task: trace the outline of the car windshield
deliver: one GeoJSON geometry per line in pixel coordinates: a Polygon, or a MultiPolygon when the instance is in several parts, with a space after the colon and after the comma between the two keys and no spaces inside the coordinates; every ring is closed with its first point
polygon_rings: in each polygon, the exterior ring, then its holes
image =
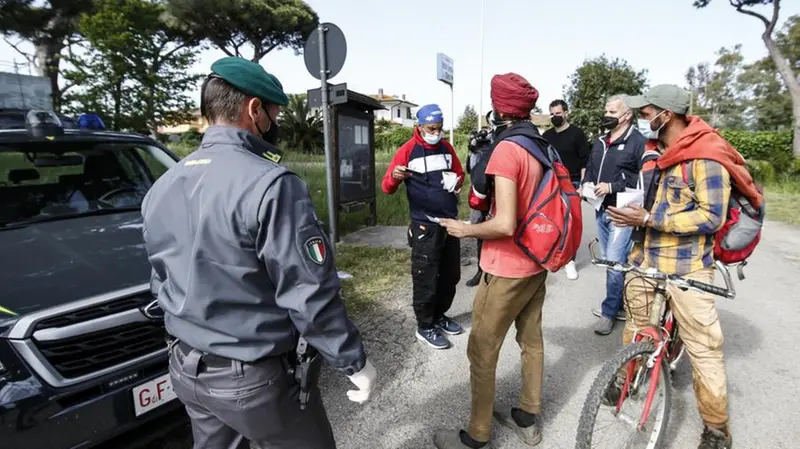
{"type": "Polygon", "coordinates": [[[139,209],[144,196],[155,180],[176,163],[169,154],[155,146],[137,142],[66,142],[30,142],[0,145],[0,228],[40,221],[51,221],[89,215],[127,211],[139,209]]]}

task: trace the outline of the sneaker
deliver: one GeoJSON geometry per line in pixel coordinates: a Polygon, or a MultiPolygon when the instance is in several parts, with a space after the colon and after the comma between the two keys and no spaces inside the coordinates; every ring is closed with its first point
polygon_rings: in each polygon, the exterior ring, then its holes
{"type": "Polygon", "coordinates": [[[436,320],[434,324],[437,327],[443,332],[449,335],[458,335],[463,332],[463,328],[457,323],[446,316],[442,316],[442,317],[436,320]]]}
{"type": "MultiPolygon", "coordinates": [[[[618,321],[623,321],[623,322],[627,320],[627,315],[625,311],[623,310],[619,310],[614,318],[618,321]]],[[[601,310],[597,309],[592,309],[592,313],[596,316],[598,317],[602,317],[602,313],[601,310]]]]}
{"type": "Polygon", "coordinates": [[[540,443],[542,439],[542,429],[540,417],[534,414],[534,423],[527,427],[521,427],[513,418],[511,410],[507,411],[502,411],[496,408],[493,414],[496,420],[502,425],[514,430],[515,434],[525,443],[531,446],[534,446],[540,443]]]}
{"type": "Polygon", "coordinates": [[[423,341],[435,349],[446,349],[450,347],[450,342],[442,334],[439,328],[435,327],[430,328],[418,328],[416,335],[417,339],[423,341]]]}
{"type": "Polygon", "coordinates": [[[482,270],[478,269],[478,270],[474,276],[466,281],[465,285],[469,287],[474,287],[478,285],[483,274],[482,270]]]}
{"type": "Polygon", "coordinates": [[[599,335],[604,335],[602,336],[608,335],[612,332],[614,325],[614,321],[608,318],[601,316],[598,320],[597,324],[595,325],[594,332],[599,335]]]}
{"type": "Polygon", "coordinates": [[[701,436],[701,442],[697,449],[732,449],[732,437],[720,430],[705,427],[701,436]]]}
{"type": "MultiPolygon", "coordinates": [[[[471,449],[473,448],[462,441],[462,433],[466,432],[462,430],[438,430],[434,432],[433,441],[436,448],[441,449],[471,449]]],[[[481,449],[492,449],[492,445],[488,442],[480,446],[481,449]]]]}
{"type": "Polygon", "coordinates": [[[565,267],[565,270],[567,279],[572,280],[577,280],[578,278],[578,273],[576,265],[574,261],[570,261],[565,267]]]}

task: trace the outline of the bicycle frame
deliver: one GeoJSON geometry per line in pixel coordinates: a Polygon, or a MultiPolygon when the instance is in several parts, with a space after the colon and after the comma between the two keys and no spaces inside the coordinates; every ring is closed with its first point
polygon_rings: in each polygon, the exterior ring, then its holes
{"type": "MultiPolygon", "coordinates": [[[[654,290],[654,300],[649,312],[649,326],[636,332],[633,337],[633,342],[638,342],[646,338],[652,340],[656,346],[655,351],[651,354],[646,363],[647,368],[650,369],[650,386],[657,385],[661,375],[662,361],[665,356],[669,357],[668,343],[673,339],[677,330],[673,314],[668,308],[666,286],[665,282],[658,282],[654,290]]],[[[639,367],[639,363],[631,362],[627,368],[626,377],[621,390],[621,394],[616,407],[616,412],[619,413],[631,387],[634,375],[639,367]]],[[[642,430],[650,412],[656,389],[651,387],[648,391],[641,417],[637,428],[642,430]]],[[[634,383],[637,387],[641,380],[637,375],[634,383]]]]}

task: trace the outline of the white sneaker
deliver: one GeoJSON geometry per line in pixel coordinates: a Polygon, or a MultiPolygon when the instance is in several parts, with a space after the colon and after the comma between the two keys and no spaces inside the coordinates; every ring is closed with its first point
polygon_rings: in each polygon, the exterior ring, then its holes
{"type": "Polygon", "coordinates": [[[565,267],[565,269],[566,275],[569,280],[577,280],[578,278],[578,273],[576,265],[574,261],[570,261],[565,267]]]}

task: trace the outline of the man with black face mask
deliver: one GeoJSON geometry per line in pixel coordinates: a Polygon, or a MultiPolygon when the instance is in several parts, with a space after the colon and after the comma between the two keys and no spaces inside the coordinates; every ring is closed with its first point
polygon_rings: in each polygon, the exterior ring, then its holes
{"type": "MultiPolygon", "coordinates": [[[[549,108],[551,116],[551,122],[554,127],[544,132],[543,136],[557,151],[562,161],[570,172],[572,183],[578,188],[585,171],[585,167],[591,151],[587,137],[582,129],[568,121],[568,104],[563,100],[558,99],[551,102],[549,108]]],[[[579,279],[576,263],[572,260],[564,269],[568,279],[573,280],[579,279]]]]}
{"type": "MultiPolygon", "coordinates": [[[[631,227],[620,227],[611,222],[607,212],[607,207],[616,205],[616,193],[623,191],[627,188],[636,188],[638,176],[646,140],[632,122],[633,112],[625,103],[626,95],[615,95],[607,100],[602,125],[607,131],[595,141],[582,183],[595,185],[595,196],[605,196],[601,207],[596,213],[596,219],[598,236],[605,259],[617,262],[626,262],[630,248],[631,234],[631,227]]],[[[606,280],[606,295],[600,310],[594,309],[593,313],[600,318],[594,330],[597,335],[609,335],[613,329],[615,319],[624,320],[626,315],[623,309],[623,274],[608,269],[606,280]]]]}
{"type": "Polygon", "coordinates": [[[335,449],[334,437],[316,383],[318,361],[309,363],[303,355],[318,354],[350,379],[358,389],[346,392],[351,401],[362,403],[369,398],[377,372],[366,357],[360,333],[348,316],[339,293],[340,286],[331,246],[319,223],[305,183],[295,174],[276,163],[277,112],[289,102],[280,82],[256,63],[232,56],[215,62],[202,92],[201,111],[210,123],[199,149],[170,169],[153,184],[142,204],[144,241],[152,269],[151,290],[164,314],[167,333],[171,386],[191,418],[195,448],[224,449],[249,447],[285,449],[304,448],[335,449]]]}

